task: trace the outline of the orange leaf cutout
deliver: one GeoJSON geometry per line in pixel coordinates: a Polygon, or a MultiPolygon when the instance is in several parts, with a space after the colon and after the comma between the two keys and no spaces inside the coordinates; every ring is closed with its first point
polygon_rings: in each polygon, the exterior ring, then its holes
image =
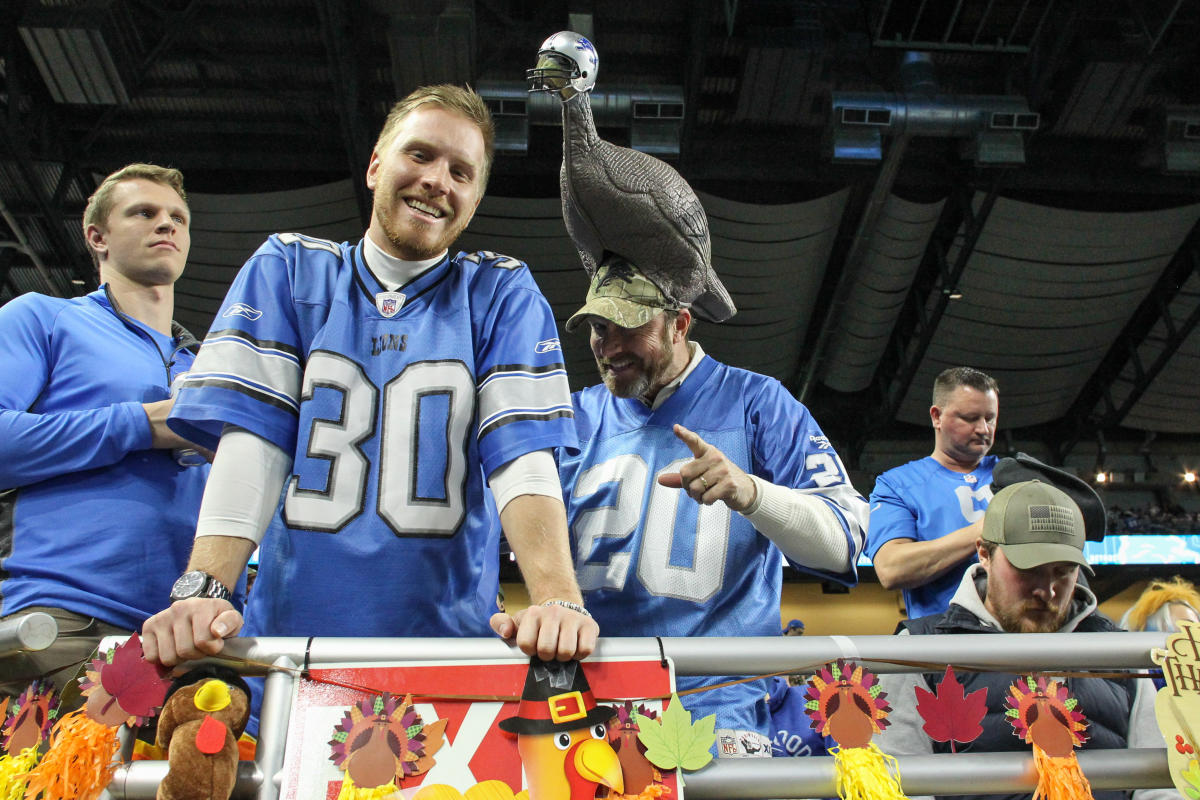
{"type": "Polygon", "coordinates": [[[933,741],[950,742],[952,751],[956,750],[954,742],[966,744],[978,738],[983,732],[981,722],[986,713],[986,686],[966,696],[964,688],[954,674],[952,666],[948,665],[942,680],[933,693],[919,686],[915,687],[917,701],[917,711],[925,722],[923,729],[933,741]]]}

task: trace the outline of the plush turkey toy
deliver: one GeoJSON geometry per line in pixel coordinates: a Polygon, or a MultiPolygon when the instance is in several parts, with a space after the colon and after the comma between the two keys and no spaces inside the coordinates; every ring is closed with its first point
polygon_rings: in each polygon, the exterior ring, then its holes
{"type": "Polygon", "coordinates": [[[223,667],[205,666],[188,672],[173,683],[159,717],[156,742],[168,752],[169,770],[157,791],[157,800],[228,800],[235,785],[238,757],[237,739],[244,729],[249,715],[249,688],[236,673],[223,667]]]}

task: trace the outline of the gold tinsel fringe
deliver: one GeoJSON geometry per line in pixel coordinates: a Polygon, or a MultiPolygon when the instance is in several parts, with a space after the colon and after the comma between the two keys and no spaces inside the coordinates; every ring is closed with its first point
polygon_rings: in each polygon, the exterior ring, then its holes
{"type": "Polygon", "coordinates": [[[363,788],[355,785],[347,772],[343,780],[341,789],[336,800],[383,800],[398,795],[398,788],[394,780],[382,786],[371,788],[363,788]]]}
{"type": "Polygon", "coordinates": [[[29,772],[25,798],[34,798],[42,792],[42,800],[95,800],[110,782],[115,771],[119,746],[115,729],[89,719],[82,708],[66,714],[59,720],[51,734],[49,749],[39,764],[29,772]]]}
{"type": "Polygon", "coordinates": [[[895,758],[881,751],[876,744],[872,743],[866,747],[858,748],[831,747],[828,752],[834,757],[837,793],[842,800],[909,800],[901,789],[898,763],[895,758]]]}
{"type": "Polygon", "coordinates": [[[0,756],[0,800],[21,800],[25,796],[27,773],[38,763],[39,753],[37,745],[24,748],[15,756],[7,754],[0,756]]]}
{"type": "Polygon", "coordinates": [[[1035,763],[1040,778],[1032,800],[1093,800],[1089,782],[1082,772],[1074,752],[1065,757],[1051,757],[1035,743],[1033,747],[1035,763]]]}

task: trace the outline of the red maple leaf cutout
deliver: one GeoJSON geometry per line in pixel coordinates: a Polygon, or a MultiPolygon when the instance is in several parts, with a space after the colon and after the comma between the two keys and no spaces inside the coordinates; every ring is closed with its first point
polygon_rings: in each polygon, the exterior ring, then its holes
{"type": "Polygon", "coordinates": [[[161,707],[171,682],[169,670],[160,664],[148,662],[144,659],[140,638],[136,633],[123,644],[114,649],[111,662],[100,667],[101,685],[108,694],[115,698],[122,710],[132,716],[150,717],[161,707]]]}
{"type": "Polygon", "coordinates": [[[952,667],[948,665],[943,678],[933,693],[919,686],[915,687],[917,701],[917,711],[925,722],[923,729],[934,741],[950,742],[952,752],[956,752],[955,742],[966,744],[979,737],[984,732],[980,723],[986,713],[986,687],[965,695],[964,687],[955,676],[952,667]]]}

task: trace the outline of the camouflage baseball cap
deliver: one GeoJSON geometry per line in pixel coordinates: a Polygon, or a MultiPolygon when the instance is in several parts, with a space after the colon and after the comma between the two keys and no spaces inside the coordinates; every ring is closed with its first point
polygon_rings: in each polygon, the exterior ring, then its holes
{"type": "Polygon", "coordinates": [[[647,323],[664,310],[678,310],[678,306],[667,299],[661,290],[634,265],[621,257],[610,257],[599,267],[590,284],[585,303],[566,323],[566,330],[573,333],[588,315],[600,316],[624,328],[636,328],[647,323]]]}

